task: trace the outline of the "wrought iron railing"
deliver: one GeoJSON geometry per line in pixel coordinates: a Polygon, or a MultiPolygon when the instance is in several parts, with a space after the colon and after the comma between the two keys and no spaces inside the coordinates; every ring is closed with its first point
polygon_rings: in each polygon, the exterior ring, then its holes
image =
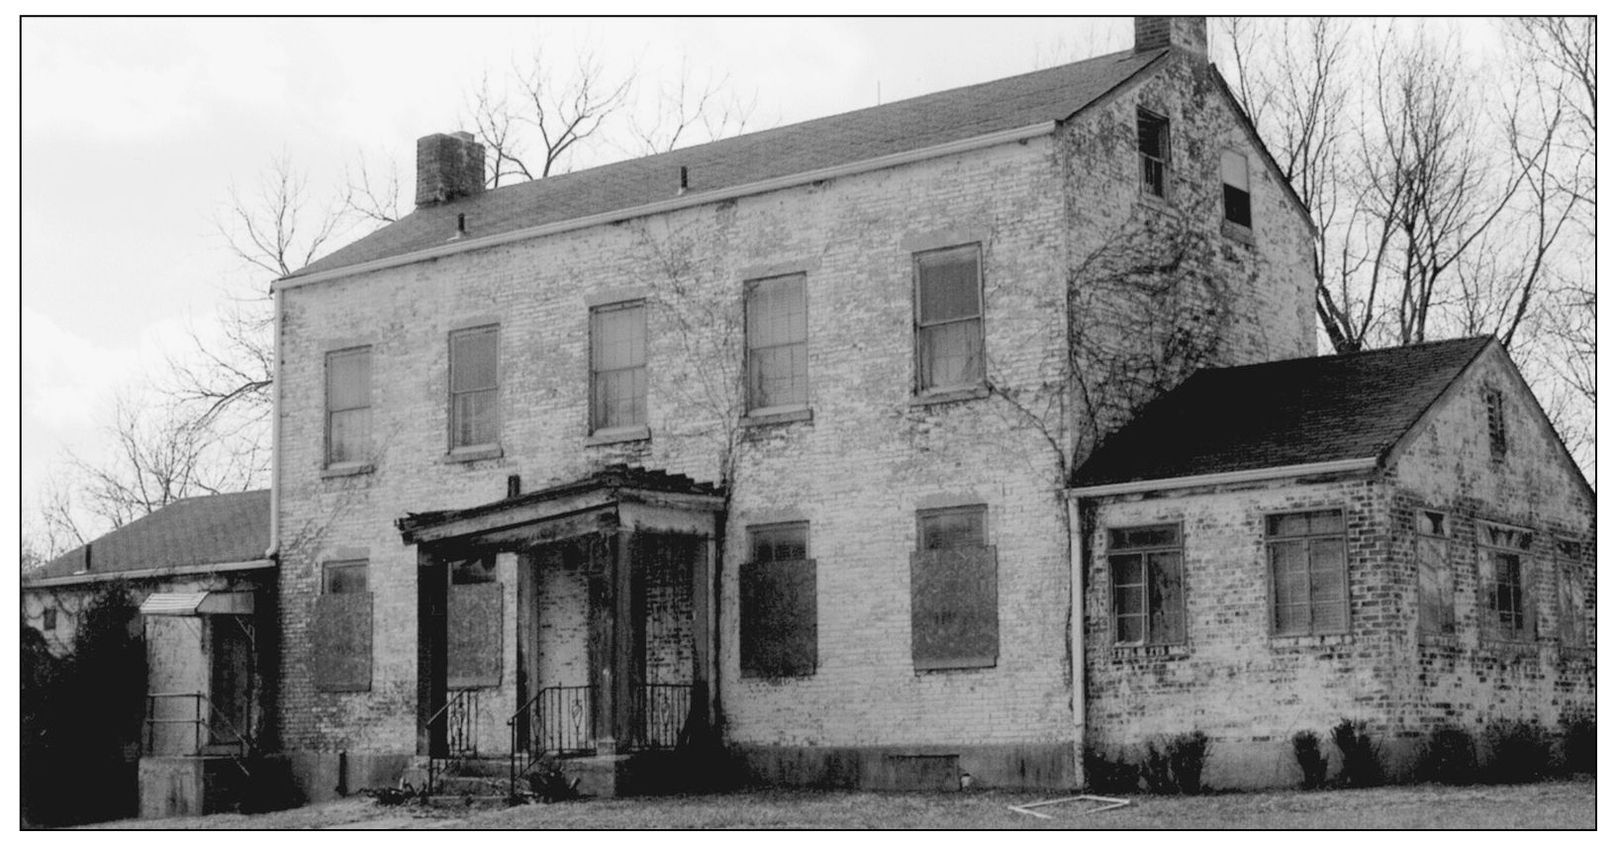
{"type": "Polygon", "coordinates": [[[456,769],[465,759],[477,756],[478,693],[474,690],[468,689],[451,692],[445,704],[426,721],[431,740],[431,748],[428,760],[427,792],[436,793],[439,779],[456,769]]]}
{"type": "Polygon", "coordinates": [[[596,698],[594,685],[545,687],[522,704],[509,720],[511,752],[509,773],[510,797],[514,800],[517,789],[517,781],[545,757],[588,754],[594,751],[594,718],[596,698]]]}
{"type": "Polygon", "coordinates": [[[692,689],[690,684],[636,684],[634,688],[631,737],[631,749],[644,750],[671,750],[679,747],[690,712],[692,689]]]}

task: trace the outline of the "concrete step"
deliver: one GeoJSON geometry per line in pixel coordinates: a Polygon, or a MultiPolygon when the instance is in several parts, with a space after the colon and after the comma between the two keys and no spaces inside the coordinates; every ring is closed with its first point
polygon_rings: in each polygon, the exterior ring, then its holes
{"type": "Polygon", "coordinates": [[[427,800],[427,804],[435,808],[457,808],[461,807],[482,808],[502,808],[508,805],[504,794],[494,795],[440,794],[431,796],[427,800]]]}
{"type": "Polygon", "coordinates": [[[508,777],[480,777],[452,775],[438,778],[434,795],[492,796],[505,796],[508,788],[508,777]]]}

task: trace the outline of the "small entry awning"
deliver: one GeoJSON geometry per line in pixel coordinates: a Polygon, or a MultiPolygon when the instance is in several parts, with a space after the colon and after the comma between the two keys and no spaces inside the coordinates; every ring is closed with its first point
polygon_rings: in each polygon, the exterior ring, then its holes
{"type": "Polygon", "coordinates": [[[138,610],[143,615],[190,616],[220,614],[225,615],[252,615],[254,608],[254,593],[241,591],[225,592],[204,591],[183,593],[155,593],[147,597],[138,610]]]}

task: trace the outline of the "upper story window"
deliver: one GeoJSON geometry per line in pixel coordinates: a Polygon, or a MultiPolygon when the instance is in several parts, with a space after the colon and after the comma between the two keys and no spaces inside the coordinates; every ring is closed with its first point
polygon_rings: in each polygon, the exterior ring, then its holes
{"type": "Polygon", "coordinates": [[[492,325],[457,331],[450,334],[449,378],[450,382],[450,450],[497,445],[498,414],[497,409],[498,379],[497,372],[498,326],[492,325]]]}
{"type": "Polygon", "coordinates": [[[977,387],[985,381],[980,258],[980,245],[974,244],[918,253],[914,255],[917,389],[922,393],[977,387]]]}
{"type": "Polygon", "coordinates": [[[645,426],[647,422],[646,331],[645,304],[642,300],[596,307],[590,310],[591,353],[590,357],[591,431],[645,426]]]}
{"type": "Polygon", "coordinates": [[[369,445],[371,428],[371,350],[368,346],[327,353],[326,358],[326,465],[366,463],[369,459],[369,445]]]}
{"type": "Polygon", "coordinates": [[[1177,524],[1111,530],[1109,539],[1114,642],[1118,645],[1164,645],[1185,643],[1186,637],[1182,585],[1182,542],[1177,524]]]}
{"type": "Polygon", "coordinates": [[[1531,572],[1527,562],[1533,536],[1531,532],[1491,523],[1477,522],[1477,531],[1481,550],[1478,554],[1478,582],[1481,593],[1483,624],[1495,638],[1516,641],[1530,641],[1536,638],[1536,606],[1532,597],[1531,572]]]}
{"type": "Polygon", "coordinates": [[[1485,387],[1484,394],[1491,456],[1495,459],[1502,459],[1507,451],[1507,442],[1502,391],[1496,387],[1485,387]]]}
{"type": "Polygon", "coordinates": [[[1269,515],[1266,519],[1266,544],[1270,567],[1273,631],[1277,636],[1344,633],[1348,630],[1348,602],[1345,520],[1341,509],[1269,515]]]}
{"type": "Polygon", "coordinates": [[[1249,230],[1252,226],[1249,167],[1249,161],[1245,155],[1234,151],[1226,150],[1222,153],[1221,164],[1223,192],[1224,219],[1232,224],[1249,230]]]}
{"type": "Polygon", "coordinates": [[[1141,173],[1141,189],[1147,194],[1165,198],[1169,156],[1168,118],[1140,108],[1137,113],[1138,139],[1141,173]]]}
{"type": "Polygon", "coordinates": [[[807,405],[807,322],[804,274],[794,275],[750,281],[745,286],[747,408],[753,410],[807,405]]]}
{"type": "Polygon", "coordinates": [[[911,559],[911,623],[913,664],[916,671],[996,666],[998,650],[997,592],[997,559],[995,547],[987,544],[986,506],[925,510],[917,513],[918,548],[911,559]]]}

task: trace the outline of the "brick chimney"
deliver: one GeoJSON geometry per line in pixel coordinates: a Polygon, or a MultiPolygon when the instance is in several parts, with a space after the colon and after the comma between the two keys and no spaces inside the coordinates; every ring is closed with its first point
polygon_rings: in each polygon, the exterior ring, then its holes
{"type": "Polygon", "coordinates": [[[1170,46],[1181,50],[1205,62],[1207,57],[1206,17],[1165,16],[1139,16],[1134,18],[1135,26],[1134,52],[1144,52],[1170,46]]]}
{"type": "Polygon", "coordinates": [[[417,141],[417,180],[416,207],[425,207],[452,201],[457,198],[478,194],[484,191],[484,149],[469,132],[456,132],[451,134],[434,134],[422,137],[417,141]]]}

